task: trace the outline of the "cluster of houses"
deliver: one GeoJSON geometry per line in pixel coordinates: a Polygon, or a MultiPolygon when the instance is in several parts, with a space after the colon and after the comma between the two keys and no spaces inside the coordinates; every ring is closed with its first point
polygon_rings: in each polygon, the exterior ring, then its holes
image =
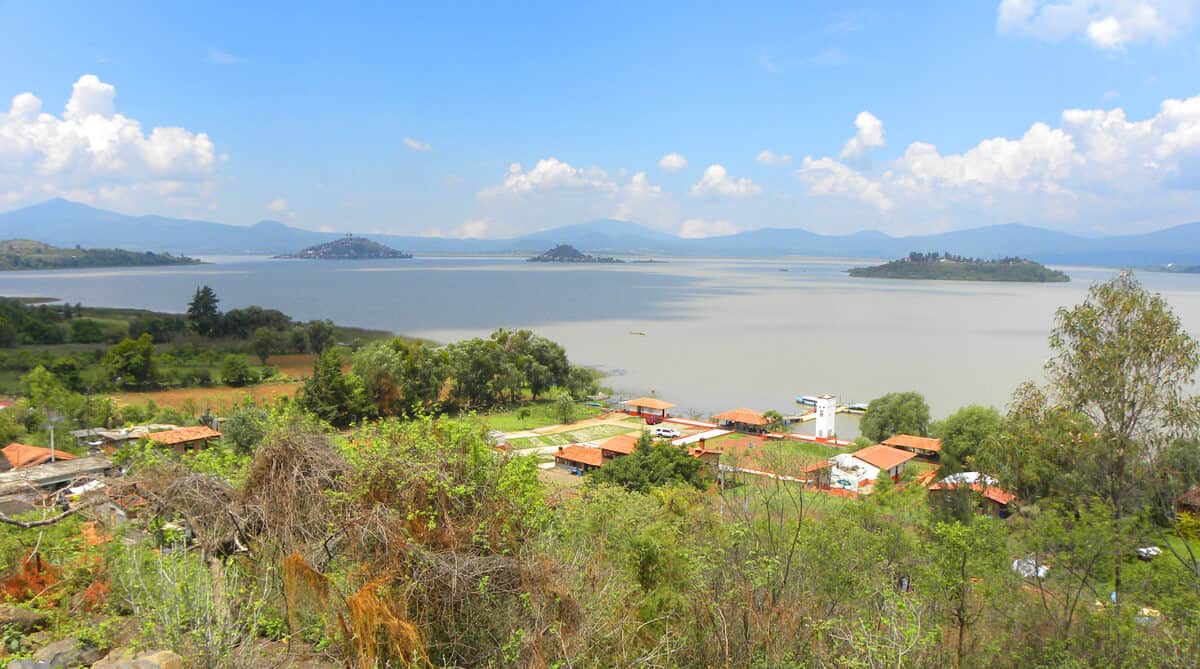
{"type": "Polygon", "coordinates": [[[152,443],[182,452],[199,449],[220,438],[221,433],[207,426],[144,425],[120,430],[95,429],[74,431],[70,434],[89,452],[88,456],[78,456],[59,449],[12,443],[4,447],[0,459],[0,512],[10,516],[45,507],[48,503],[65,502],[72,495],[98,480],[116,472],[109,456],[123,446],[145,439],[152,443]]]}
{"type": "MultiPolygon", "coordinates": [[[[809,463],[781,462],[780,449],[769,449],[762,446],[800,440],[823,444],[835,448],[846,448],[850,444],[835,439],[832,425],[835,400],[830,396],[821,396],[830,405],[816,415],[818,437],[769,432],[772,421],[763,414],[747,408],[740,408],[713,415],[710,422],[673,417],[668,411],[676,405],[657,398],[645,397],[623,402],[625,413],[644,419],[659,435],[670,434],[672,444],[687,448],[692,455],[711,464],[716,471],[789,480],[813,489],[851,497],[872,492],[877,482],[884,477],[899,482],[907,464],[914,461],[938,464],[942,445],[939,439],[903,434],[896,435],[880,443],[853,451],[847,450],[809,463]]],[[[915,480],[934,494],[966,488],[978,494],[981,511],[1004,518],[1017,497],[997,486],[993,479],[976,471],[936,479],[936,469],[926,472],[915,480]]],[[[577,475],[596,469],[613,459],[632,453],[640,434],[630,432],[593,444],[574,444],[560,447],[555,454],[555,465],[577,475]]]]}

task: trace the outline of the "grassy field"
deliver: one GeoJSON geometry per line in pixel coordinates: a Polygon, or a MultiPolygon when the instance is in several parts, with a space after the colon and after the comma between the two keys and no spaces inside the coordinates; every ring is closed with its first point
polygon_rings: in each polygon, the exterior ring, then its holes
{"type": "MultiPolygon", "coordinates": [[[[525,405],[524,409],[528,409],[530,416],[523,418],[519,416],[520,409],[484,414],[475,414],[476,419],[486,421],[489,429],[507,432],[535,429],[552,425],[556,425],[562,422],[553,412],[553,402],[546,400],[536,402],[525,405]]],[[[576,404],[575,420],[581,420],[598,416],[604,413],[604,409],[581,404],[576,404]]]]}
{"type": "Polygon", "coordinates": [[[520,449],[550,446],[559,446],[590,441],[596,441],[631,432],[631,427],[619,425],[595,425],[574,430],[552,434],[513,439],[509,442],[515,447],[520,449]]]}

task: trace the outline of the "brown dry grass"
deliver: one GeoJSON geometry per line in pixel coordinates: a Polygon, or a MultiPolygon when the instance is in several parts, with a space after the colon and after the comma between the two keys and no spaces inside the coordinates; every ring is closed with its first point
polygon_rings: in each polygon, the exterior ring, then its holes
{"type": "Polygon", "coordinates": [[[276,355],[268,357],[268,364],[275,366],[280,372],[294,379],[299,379],[310,375],[312,371],[314,356],[311,354],[289,354],[285,355],[276,355]]]}
{"type": "Polygon", "coordinates": [[[140,405],[152,400],[160,407],[182,408],[189,399],[199,410],[208,407],[217,413],[225,412],[251,398],[260,405],[270,404],[282,396],[293,397],[301,386],[301,382],[292,382],[239,388],[227,387],[189,388],[158,391],[116,393],[112,396],[120,405],[135,404],[140,405]]]}

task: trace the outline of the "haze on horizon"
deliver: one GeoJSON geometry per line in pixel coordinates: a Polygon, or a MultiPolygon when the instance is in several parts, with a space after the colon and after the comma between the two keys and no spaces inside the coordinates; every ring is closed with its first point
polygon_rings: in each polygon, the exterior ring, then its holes
{"type": "Polygon", "coordinates": [[[469,12],[431,7],[386,7],[356,12],[215,3],[194,7],[123,2],[92,6],[0,4],[0,59],[15,66],[0,70],[0,132],[0,212],[59,197],[131,214],[156,214],[242,224],[270,218],[312,230],[497,238],[600,218],[625,219],[688,238],[765,227],[798,227],[833,235],[871,228],[902,236],[1014,222],[1088,235],[1144,232],[1200,219],[1200,46],[1196,42],[1200,0],[1005,0],[988,3],[935,2],[916,10],[876,1],[837,11],[774,5],[677,10],[667,6],[478,5],[469,12]]]}

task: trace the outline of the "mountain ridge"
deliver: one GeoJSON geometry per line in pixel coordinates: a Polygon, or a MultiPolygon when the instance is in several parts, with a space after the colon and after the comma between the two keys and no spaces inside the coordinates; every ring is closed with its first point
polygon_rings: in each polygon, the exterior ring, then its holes
{"type": "MultiPolygon", "coordinates": [[[[614,255],[659,255],[741,257],[815,256],[894,259],[915,252],[946,252],[975,257],[1021,256],[1045,263],[1152,267],[1170,264],[1200,265],[1200,222],[1187,223],[1148,233],[1102,237],[1085,237],[1014,222],[932,234],[896,237],[874,229],[839,235],[824,235],[801,228],[765,227],[724,236],[693,239],[682,238],[629,221],[598,219],[500,239],[466,239],[380,234],[369,235],[378,242],[418,254],[536,254],[553,245],[569,244],[587,252],[614,255]]],[[[181,219],[152,215],[130,216],[63,199],[56,199],[0,214],[0,238],[32,238],[59,246],[111,247],[199,255],[238,254],[276,255],[332,241],[345,233],[304,230],[270,219],[246,227],[193,219],[181,219]]]]}

